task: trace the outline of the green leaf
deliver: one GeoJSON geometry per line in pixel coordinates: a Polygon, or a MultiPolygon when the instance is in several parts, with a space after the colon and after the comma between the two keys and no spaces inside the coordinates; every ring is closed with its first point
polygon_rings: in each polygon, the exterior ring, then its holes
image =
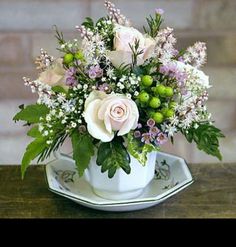
{"type": "Polygon", "coordinates": [[[29,123],[38,123],[40,118],[40,117],[44,117],[49,113],[49,109],[44,105],[38,104],[34,104],[36,105],[30,105],[26,107],[19,112],[14,116],[13,120],[18,121],[20,120],[25,121],[29,123]]]}
{"type": "Polygon", "coordinates": [[[222,156],[219,149],[219,138],[221,138],[225,137],[221,131],[222,130],[220,130],[214,126],[208,123],[200,123],[198,128],[191,127],[190,129],[186,130],[181,130],[182,132],[185,136],[188,142],[190,142],[190,143],[194,141],[197,145],[198,149],[203,151],[210,155],[217,157],[220,160],[222,160],[222,156]]]}
{"type": "Polygon", "coordinates": [[[73,158],[75,161],[77,167],[78,173],[79,171],[79,176],[82,176],[84,172],[84,171],[88,166],[91,158],[94,154],[94,146],[92,141],[92,137],[88,134],[81,134],[77,131],[74,131],[71,136],[73,151],[73,158]]]}
{"type": "Polygon", "coordinates": [[[111,178],[115,175],[117,169],[121,168],[128,174],[130,174],[131,170],[130,165],[130,158],[129,154],[123,144],[123,138],[117,137],[112,140],[112,142],[105,143],[101,143],[98,149],[97,159],[96,164],[97,162],[97,165],[101,166],[101,172],[105,172],[108,171],[108,177],[111,178]]]}
{"type": "Polygon", "coordinates": [[[56,85],[58,86],[53,86],[52,89],[55,93],[62,93],[67,94],[67,92],[63,87],[56,85]]]}
{"type": "Polygon", "coordinates": [[[38,129],[38,126],[37,125],[33,127],[27,132],[27,135],[34,138],[38,138],[41,137],[41,134],[38,129]]]}
{"type": "Polygon", "coordinates": [[[146,144],[142,143],[136,139],[134,138],[133,133],[134,132],[130,132],[128,135],[128,144],[127,148],[130,154],[140,162],[143,166],[146,164],[147,160],[147,154],[153,151],[158,151],[159,149],[160,148],[153,146],[155,145],[150,144],[146,144]]]}
{"type": "Polygon", "coordinates": [[[92,30],[94,29],[94,24],[93,20],[89,17],[86,17],[84,23],[83,21],[82,26],[86,26],[84,27],[89,28],[92,30]]]}
{"type": "Polygon", "coordinates": [[[36,139],[27,146],[26,151],[24,154],[22,161],[21,168],[21,172],[22,178],[23,180],[26,170],[30,164],[30,162],[34,159],[45,149],[47,145],[46,142],[46,138],[41,137],[36,139]]]}

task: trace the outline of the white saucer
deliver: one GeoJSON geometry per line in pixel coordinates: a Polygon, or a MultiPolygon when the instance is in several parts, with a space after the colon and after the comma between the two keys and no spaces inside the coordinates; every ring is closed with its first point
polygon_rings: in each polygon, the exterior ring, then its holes
{"type": "Polygon", "coordinates": [[[143,193],[138,198],[119,201],[108,200],[95,195],[91,187],[82,176],[81,179],[76,171],[74,162],[65,160],[54,160],[46,165],[46,176],[49,188],[53,192],[72,200],[84,206],[98,210],[109,211],[132,211],[147,208],[158,204],[182,190],[193,182],[191,174],[184,159],[173,155],[159,152],[157,155],[156,170],[155,177],[145,189],[143,193]]]}

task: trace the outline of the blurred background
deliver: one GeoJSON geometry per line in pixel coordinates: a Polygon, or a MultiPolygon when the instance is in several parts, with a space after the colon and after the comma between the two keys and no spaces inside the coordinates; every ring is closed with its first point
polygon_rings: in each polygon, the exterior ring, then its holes
{"type": "MultiPolygon", "coordinates": [[[[15,124],[11,119],[18,110],[18,105],[34,102],[36,98],[24,84],[21,77],[26,76],[36,80],[37,75],[34,64],[34,60],[42,46],[50,54],[57,56],[56,43],[52,29],[52,25],[56,24],[64,33],[65,39],[78,38],[78,34],[73,27],[81,23],[86,16],[90,16],[96,19],[107,14],[103,4],[103,0],[12,0],[0,0],[0,164],[19,164],[26,146],[30,142],[30,138],[26,137],[27,130],[19,123],[15,124]]],[[[199,40],[207,42],[208,52],[208,62],[204,69],[209,76],[213,87],[210,91],[210,99],[208,103],[209,110],[212,114],[217,126],[222,129],[226,137],[221,143],[221,149],[225,162],[236,162],[236,19],[236,0],[117,0],[112,1],[120,8],[123,14],[130,18],[135,26],[141,30],[145,22],[145,16],[154,12],[155,8],[163,8],[165,12],[164,17],[166,21],[165,25],[175,28],[175,34],[178,40],[178,48],[185,47],[199,40]]],[[[217,160],[197,150],[195,146],[188,143],[179,135],[175,141],[175,145],[168,144],[162,150],[182,156],[189,162],[195,163],[202,162],[217,162],[217,160]]],[[[68,151],[70,147],[63,148],[68,151]]]]}

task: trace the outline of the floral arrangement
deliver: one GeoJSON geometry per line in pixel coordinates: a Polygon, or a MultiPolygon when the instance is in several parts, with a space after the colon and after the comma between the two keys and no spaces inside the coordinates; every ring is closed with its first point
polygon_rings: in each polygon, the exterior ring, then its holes
{"type": "Polygon", "coordinates": [[[144,29],[144,34],[132,27],[131,23],[110,1],[105,1],[105,6],[108,11],[108,16],[102,18],[95,22],[90,18],[86,18],[81,26],[76,26],[76,30],[82,39],[65,40],[62,33],[55,27],[56,36],[59,45],[58,49],[62,54],[60,58],[54,58],[42,49],[35,62],[39,71],[39,76],[37,80],[24,79],[25,85],[31,88],[32,92],[38,94],[38,99],[36,104],[25,106],[20,106],[21,111],[14,116],[15,121],[22,120],[32,127],[27,134],[36,139],[28,145],[22,160],[22,177],[33,159],[38,157],[38,161],[42,161],[61,146],[67,137],[71,139],[73,150],[73,155],[79,175],[83,175],[84,170],[88,167],[91,157],[97,153],[97,165],[101,166],[101,172],[108,171],[108,176],[112,178],[118,168],[122,168],[128,175],[131,171],[130,164],[130,154],[145,166],[148,152],[160,150],[162,144],[168,141],[173,142],[176,133],[181,132],[189,142],[195,142],[200,150],[221,159],[219,148],[219,138],[224,137],[220,130],[215,127],[211,119],[211,114],[207,112],[206,103],[208,99],[209,79],[199,68],[206,62],[206,47],[204,43],[198,42],[184,50],[178,51],[175,47],[176,40],[173,34],[173,29],[168,27],[161,29],[164,11],[156,8],[154,16],[147,17],[147,25],[144,29]]]}

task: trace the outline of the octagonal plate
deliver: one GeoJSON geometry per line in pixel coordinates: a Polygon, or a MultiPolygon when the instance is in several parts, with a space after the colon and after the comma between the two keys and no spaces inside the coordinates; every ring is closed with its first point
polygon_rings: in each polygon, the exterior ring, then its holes
{"type": "Polygon", "coordinates": [[[98,196],[94,193],[91,187],[85,180],[83,177],[79,177],[76,171],[74,162],[67,160],[58,159],[51,162],[46,165],[46,177],[49,188],[51,191],[74,201],[79,204],[94,209],[106,211],[130,211],[144,209],[158,204],[190,185],[193,181],[191,174],[184,159],[170,154],[159,152],[157,155],[155,177],[144,190],[140,196],[134,199],[125,200],[119,201],[115,200],[115,201],[105,199],[98,196]]]}

